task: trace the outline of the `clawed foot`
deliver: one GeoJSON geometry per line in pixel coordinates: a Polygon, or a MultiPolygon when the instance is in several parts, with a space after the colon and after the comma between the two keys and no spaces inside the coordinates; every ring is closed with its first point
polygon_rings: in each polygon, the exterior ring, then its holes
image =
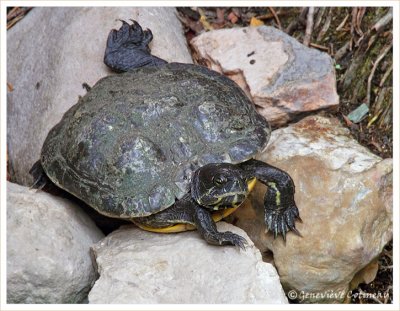
{"type": "Polygon", "coordinates": [[[121,19],[122,25],[119,30],[111,30],[108,37],[104,60],[105,64],[115,71],[120,72],[127,71],[132,69],[150,65],[153,66],[158,66],[166,63],[165,61],[150,54],[149,44],[153,37],[152,33],[150,29],[143,30],[141,26],[137,22],[133,20],[131,25],[121,19]]]}
{"type": "Polygon", "coordinates": [[[216,245],[229,245],[238,246],[240,249],[245,250],[248,244],[247,240],[239,235],[236,234],[229,231],[225,232],[218,232],[214,233],[211,235],[205,236],[205,240],[206,239],[208,243],[216,245]]]}
{"type": "Polygon", "coordinates": [[[126,47],[142,47],[148,49],[148,45],[153,37],[151,30],[147,29],[144,32],[142,28],[136,21],[132,20],[132,24],[130,25],[123,20],[119,20],[123,23],[119,30],[112,29],[110,33],[107,42],[107,46],[113,49],[117,49],[123,46],[126,47]]]}
{"type": "Polygon", "coordinates": [[[300,215],[299,217],[299,212],[294,202],[286,207],[281,206],[280,208],[272,209],[267,207],[265,210],[265,222],[267,227],[267,231],[269,230],[273,232],[275,239],[280,233],[285,241],[286,239],[286,234],[288,231],[292,231],[299,236],[301,236],[300,232],[296,229],[295,224],[296,219],[301,220],[300,215]]]}

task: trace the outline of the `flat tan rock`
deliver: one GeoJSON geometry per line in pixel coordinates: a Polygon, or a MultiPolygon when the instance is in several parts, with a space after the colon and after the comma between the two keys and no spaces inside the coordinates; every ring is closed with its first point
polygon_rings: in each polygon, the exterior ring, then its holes
{"type": "Polygon", "coordinates": [[[274,126],[281,126],[306,114],[321,110],[335,110],[338,106],[339,98],[336,92],[336,86],[335,73],[330,56],[315,49],[308,48],[283,32],[272,27],[264,26],[216,30],[204,33],[193,39],[191,44],[197,55],[196,57],[200,63],[205,63],[210,68],[226,75],[239,84],[256,105],[259,112],[274,126]]]}

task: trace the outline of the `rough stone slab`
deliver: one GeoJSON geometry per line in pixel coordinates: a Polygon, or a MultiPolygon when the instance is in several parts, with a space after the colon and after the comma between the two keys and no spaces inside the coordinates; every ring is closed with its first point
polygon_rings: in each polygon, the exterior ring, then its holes
{"type": "Polygon", "coordinates": [[[145,28],[150,28],[155,36],[151,45],[153,54],[167,60],[188,63],[192,62],[180,22],[176,16],[176,10],[171,7],[153,7],[143,8],[121,7],[52,7],[35,8],[16,25],[7,32],[7,82],[13,85],[14,91],[8,92],[7,103],[7,137],[9,157],[14,173],[13,182],[31,186],[31,178],[28,172],[32,165],[39,157],[42,144],[49,131],[61,118],[65,111],[77,102],[79,95],[84,95],[85,91],[82,87],[83,82],[92,85],[102,77],[111,73],[103,63],[104,52],[109,31],[113,28],[119,28],[121,24],[117,19],[135,19],[145,28]]]}
{"type": "Polygon", "coordinates": [[[219,222],[218,227],[219,231],[232,231],[247,238],[249,246],[245,252],[233,247],[221,247],[208,245],[195,231],[175,234],[158,234],[147,232],[131,226],[125,226],[109,235],[93,247],[100,275],[89,295],[89,303],[187,303],[200,303],[204,304],[219,303],[288,303],[278,279],[279,278],[273,266],[262,261],[260,253],[242,230],[224,222],[219,222]]]}
{"type": "Polygon", "coordinates": [[[335,73],[330,56],[315,49],[307,48],[296,40],[279,30],[268,26],[224,29],[206,32],[192,39],[191,44],[197,54],[196,58],[201,63],[205,63],[211,68],[226,75],[239,84],[256,105],[260,113],[274,126],[281,126],[308,113],[321,110],[333,110],[337,108],[339,103],[339,98],[336,92],[336,86],[335,73]]]}
{"type": "Polygon", "coordinates": [[[280,239],[274,240],[271,233],[265,234],[263,202],[265,187],[257,184],[247,204],[235,212],[236,220],[235,224],[245,230],[261,251],[272,250],[273,258],[285,290],[293,290],[319,296],[305,298],[303,302],[333,303],[346,301],[348,291],[358,286],[359,282],[370,282],[375,278],[377,270],[376,260],[384,247],[392,238],[392,180],[393,162],[391,158],[383,160],[356,142],[338,120],[315,116],[306,118],[299,122],[288,127],[273,131],[269,145],[259,159],[289,172],[295,183],[296,189],[295,198],[303,223],[297,222],[296,226],[304,237],[300,237],[288,232],[286,244],[280,239]],[[338,294],[330,299],[329,293],[338,294]]]}
{"type": "Polygon", "coordinates": [[[7,182],[7,303],[78,303],[83,301],[86,297],[97,276],[90,255],[90,246],[105,237],[87,215],[76,205],[66,200],[41,191],[32,190],[28,188],[7,182]]]}

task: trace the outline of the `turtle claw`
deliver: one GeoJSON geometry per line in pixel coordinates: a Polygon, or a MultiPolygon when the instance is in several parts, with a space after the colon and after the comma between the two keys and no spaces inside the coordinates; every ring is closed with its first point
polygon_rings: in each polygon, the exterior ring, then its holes
{"type": "Polygon", "coordinates": [[[142,27],[136,21],[131,19],[132,25],[123,20],[118,20],[122,22],[122,26],[117,30],[113,29],[109,34],[104,59],[104,63],[116,72],[122,72],[145,66],[160,66],[167,62],[155,56],[150,54],[149,44],[153,38],[151,30],[147,29],[143,31],[142,27]]]}
{"type": "Polygon", "coordinates": [[[301,233],[294,227],[290,229],[292,230],[291,231],[297,235],[297,236],[302,237],[303,237],[301,233]]]}
{"type": "Polygon", "coordinates": [[[243,250],[246,250],[246,247],[248,244],[247,240],[241,236],[236,234],[229,231],[225,231],[227,232],[218,232],[216,236],[214,237],[217,243],[213,243],[211,244],[222,245],[231,245],[236,246],[243,250]]]}
{"type": "Polygon", "coordinates": [[[272,231],[275,239],[280,235],[282,235],[283,240],[286,241],[286,233],[290,231],[301,237],[302,237],[301,233],[299,232],[295,226],[296,219],[300,219],[298,210],[295,204],[293,204],[286,208],[281,207],[278,209],[265,208],[265,220],[267,228],[266,232],[267,231],[272,231]]]}

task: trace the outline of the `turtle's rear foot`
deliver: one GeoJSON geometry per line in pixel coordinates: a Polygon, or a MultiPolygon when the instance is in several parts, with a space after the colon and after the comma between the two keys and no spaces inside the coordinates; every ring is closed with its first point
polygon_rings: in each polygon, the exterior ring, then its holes
{"type": "Polygon", "coordinates": [[[167,62],[150,54],[150,49],[148,45],[151,41],[153,37],[151,30],[147,29],[143,31],[142,27],[137,22],[133,20],[131,25],[121,19],[122,25],[118,31],[114,29],[110,31],[107,41],[107,45],[104,58],[104,63],[113,70],[117,72],[122,72],[132,70],[132,69],[147,66],[161,66],[167,62]]]}
{"type": "Polygon", "coordinates": [[[51,182],[45,173],[41,164],[40,160],[39,160],[34,163],[34,164],[30,170],[29,173],[33,178],[34,182],[31,187],[32,188],[37,189],[41,189],[45,187],[46,185],[51,184],[51,182]]]}

